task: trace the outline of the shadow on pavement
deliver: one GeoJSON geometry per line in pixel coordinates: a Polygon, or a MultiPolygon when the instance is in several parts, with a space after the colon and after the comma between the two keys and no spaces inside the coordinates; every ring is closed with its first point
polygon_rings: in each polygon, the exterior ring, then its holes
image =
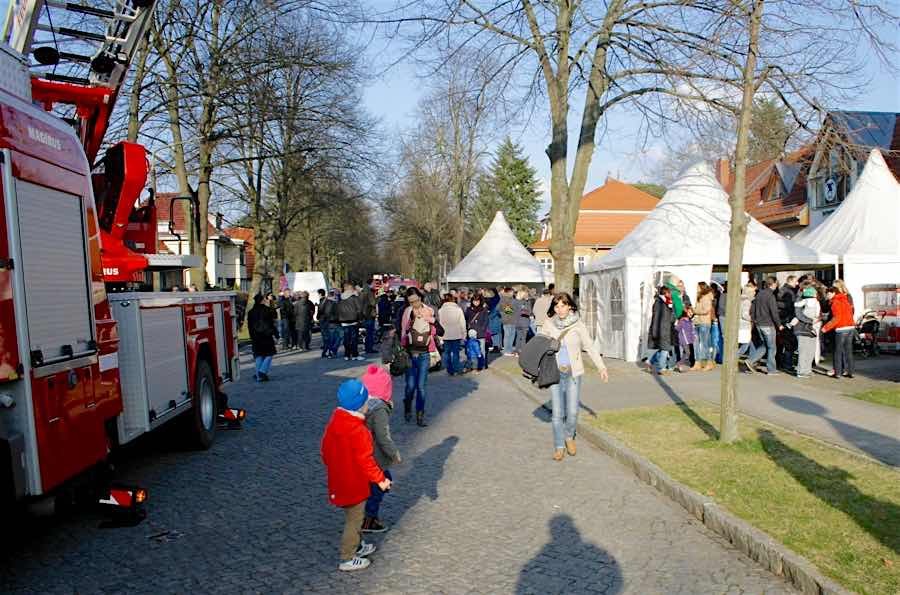
{"type": "Polygon", "coordinates": [[[520,571],[516,589],[516,595],[531,594],[593,592],[611,594],[619,593],[623,587],[622,572],[616,559],[604,549],[592,543],[583,540],[570,515],[558,514],[551,519],[549,523],[551,540],[520,571]]]}
{"type": "Polygon", "coordinates": [[[654,374],[652,377],[669,398],[673,401],[690,420],[708,436],[716,441],[719,437],[719,431],[711,424],[695,412],[677,393],[674,389],[659,376],[654,374]]]}
{"type": "Polygon", "coordinates": [[[784,469],[812,494],[830,506],[845,513],[864,530],[893,551],[900,553],[900,506],[877,499],[862,492],[849,481],[853,476],[845,470],[837,467],[825,467],[782,442],[770,430],[760,429],[758,433],[763,449],[771,460],[784,469]]]}
{"type": "Polygon", "coordinates": [[[772,402],[787,410],[824,419],[848,442],[874,458],[886,464],[894,466],[900,466],[900,440],[895,438],[834,419],[828,416],[829,410],[817,402],[800,397],[784,395],[778,395],[771,398],[772,402]]]}
{"type": "Polygon", "coordinates": [[[391,515],[395,524],[422,499],[426,498],[432,501],[439,500],[439,492],[438,485],[443,477],[446,463],[453,452],[460,439],[454,435],[446,438],[441,442],[429,448],[414,458],[410,463],[408,468],[402,476],[398,473],[394,475],[398,478],[396,498],[385,498],[387,511],[397,510],[397,514],[391,515]]]}

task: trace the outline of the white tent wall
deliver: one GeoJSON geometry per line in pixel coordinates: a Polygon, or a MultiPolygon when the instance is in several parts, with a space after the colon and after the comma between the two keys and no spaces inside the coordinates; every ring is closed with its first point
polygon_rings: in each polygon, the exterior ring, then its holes
{"type": "Polygon", "coordinates": [[[712,265],[682,265],[659,267],[644,265],[632,265],[593,271],[582,275],[581,282],[582,309],[593,306],[596,345],[603,355],[631,362],[639,361],[647,346],[647,333],[651,317],[655,289],[667,274],[677,276],[684,282],[686,290],[693,301],[699,281],[709,281],[712,271],[712,265]],[[621,287],[621,308],[614,308],[616,283],[621,287]],[[594,292],[594,297],[586,297],[586,292],[594,292]]]}

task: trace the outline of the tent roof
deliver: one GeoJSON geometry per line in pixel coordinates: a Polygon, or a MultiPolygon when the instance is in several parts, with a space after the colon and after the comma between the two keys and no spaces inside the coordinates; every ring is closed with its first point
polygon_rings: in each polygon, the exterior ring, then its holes
{"type": "Polygon", "coordinates": [[[448,274],[447,279],[449,283],[508,283],[541,284],[545,283],[545,272],[542,266],[522,244],[511,230],[502,212],[498,211],[493,221],[481,239],[454,269],[448,274]]]}
{"type": "Polygon", "coordinates": [[[880,151],[874,148],[870,153],[862,173],[850,192],[838,208],[820,224],[811,230],[805,230],[795,238],[797,242],[814,249],[831,252],[843,256],[869,255],[882,257],[893,257],[900,261],[900,186],[889,169],[880,151]]]}
{"type": "MultiPolygon", "coordinates": [[[[659,203],[634,230],[619,242],[614,249],[588,268],[595,269],[613,268],[627,264],[664,265],[681,265],[698,264],[727,265],[729,258],[730,207],[727,195],[717,181],[709,163],[701,162],[687,168],[665,194],[659,203]]],[[[749,266],[814,265],[833,264],[837,261],[834,256],[798,244],[782,236],[751,217],[749,221],[743,259],[744,264],[749,266]]]]}

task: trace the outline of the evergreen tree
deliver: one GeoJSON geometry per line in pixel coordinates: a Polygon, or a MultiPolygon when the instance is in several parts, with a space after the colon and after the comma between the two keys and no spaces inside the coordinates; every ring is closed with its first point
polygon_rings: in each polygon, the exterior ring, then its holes
{"type": "Polygon", "coordinates": [[[471,210],[469,220],[473,233],[480,237],[490,224],[498,210],[503,212],[512,230],[520,241],[526,246],[533,242],[539,229],[537,214],[541,204],[536,172],[523,154],[523,149],[507,137],[497,150],[489,172],[478,181],[478,196],[471,210]]]}
{"type": "Polygon", "coordinates": [[[778,157],[784,150],[786,143],[792,132],[792,128],[789,121],[787,108],[773,98],[761,98],[754,102],[750,126],[749,149],[748,159],[751,164],[778,157]]]}

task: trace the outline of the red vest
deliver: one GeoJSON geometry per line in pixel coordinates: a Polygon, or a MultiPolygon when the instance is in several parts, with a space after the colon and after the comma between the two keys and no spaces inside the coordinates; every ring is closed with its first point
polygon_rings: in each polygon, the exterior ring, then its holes
{"type": "Polygon", "coordinates": [[[385,476],[373,458],[373,445],[372,438],[363,418],[358,417],[343,409],[337,408],[333,414],[326,428],[321,444],[321,457],[327,468],[329,501],[336,506],[352,506],[366,500],[370,493],[370,483],[380,483],[385,476]]]}

